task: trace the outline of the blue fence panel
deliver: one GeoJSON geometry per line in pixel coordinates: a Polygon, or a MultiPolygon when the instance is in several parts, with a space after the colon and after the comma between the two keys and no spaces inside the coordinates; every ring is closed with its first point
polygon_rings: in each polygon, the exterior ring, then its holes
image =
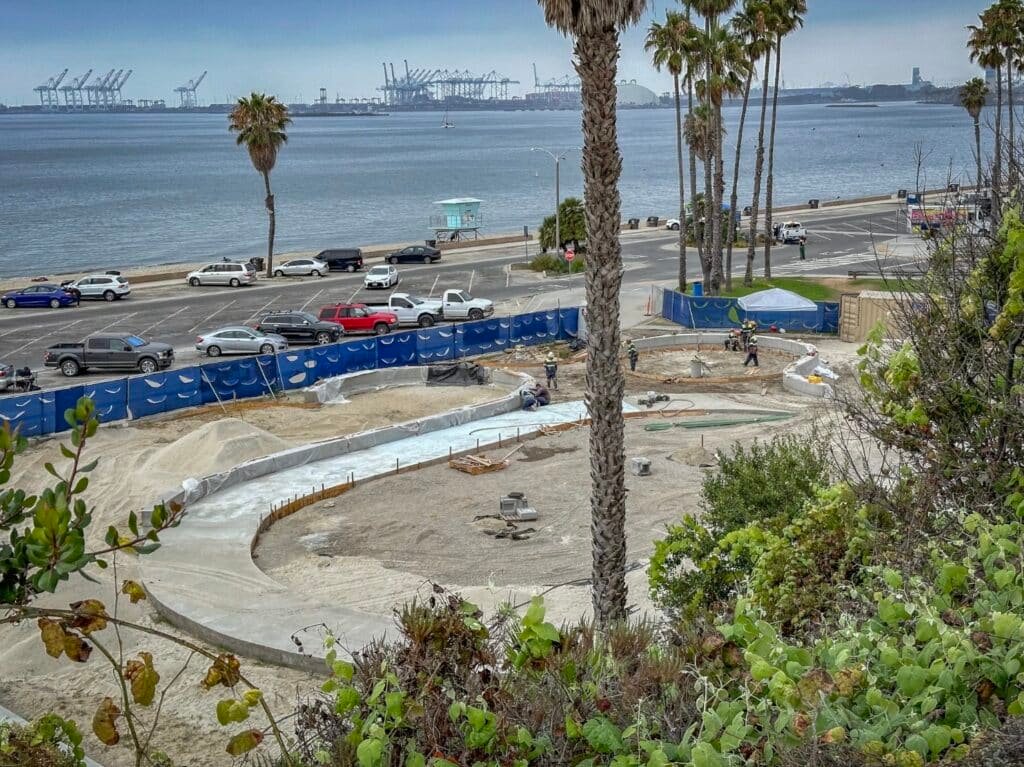
{"type": "Polygon", "coordinates": [[[377,345],[375,337],[364,339],[352,340],[340,344],[342,368],[342,374],[375,369],[377,365],[377,345]]]}
{"type": "Polygon", "coordinates": [[[281,380],[277,373],[277,362],[274,356],[263,356],[204,364],[197,369],[196,383],[202,402],[207,404],[264,395],[281,387],[281,380]]]}
{"type": "MultiPolygon", "coordinates": [[[[65,419],[64,414],[66,410],[75,406],[79,398],[85,394],[88,387],[81,385],[75,385],[52,391],[52,408],[54,413],[53,433],[69,430],[70,428],[65,419]]],[[[127,408],[127,392],[125,392],[125,405],[127,408]]]]}
{"type": "Polygon", "coordinates": [[[494,353],[502,350],[508,346],[508,332],[507,323],[503,324],[500,319],[493,317],[488,319],[464,323],[455,327],[455,342],[456,356],[461,357],[494,353]]]}
{"type": "Polygon", "coordinates": [[[838,304],[819,301],[817,311],[744,311],[735,298],[694,297],[666,290],[662,308],[663,316],[683,326],[693,328],[729,328],[738,326],[744,319],[754,319],[762,328],[773,326],[793,332],[811,332],[834,333],[838,330],[838,304]]]}
{"type": "Polygon", "coordinates": [[[316,364],[312,370],[315,381],[343,374],[343,357],[340,344],[328,344],[308,349],[309,359],[316,364]]]}
{"type": "Polygon", "coordinates": [[[43,399],[40,393],[26,394],[20,395],[12,395],[0,398],[0,420],[9,423],[11,430],[18,429],[21,435],[27,437],[44,435],[43,399]]]}
{"type": "Polygon", "coordinates": [[[55,408],[56,398],[56,392],[52,390],[40,392],[41,416],[41,430],[42,434],[52,434],[69,428],[64,417],[64,410],[58,412],[55,408]]]}
{"type": "MultiPolygon", "coordinates": [[[[518,315],[511,317],[510,342],[514,344],[533,345],[552,341],[557,333],[557,324],[555,333],[550,333],[548,312],[537,312],[529,314],[518,315]]],[[[553,316],[557,319],[557,313],[552,312],[553,316]]]]}
{"type": "Polygon", "coordinates": [[[402,332],[389,334],[376,337],[377,351],[377,367],[382,368],[415,365],[417,361],[417,346],[416,331],[411,330],[402,332]]]}
{"type": "Polygon", "coordinates": [[[453,359],[455,355],[455,327],[450,325],[443,325],[416,330],[417,363],[421,365],[428,365],[447,360],[453,359]]]}
{"type": "Polygon", "coordinates": [[[312,357],[309,349],[290,349],[277,355],[277,366],[282,387],[287,390],[306,387],[315,383],[315,371],[317,367],[317,359],[312,357]]]}
{"type": "Polygon", "coordinates": [[[839,327],[840,304],[836,302],[819,302],[820,320],[819,324],[820,332],[831,333],[838,333],[839,327]]]}
{"type": "Polygon", "coordinates": [[[67,390],[57,390],[58,397],[55,403],[55,410],[57,410],[58,428],[64,423],[64,428],[68,428],[63,417],[64,410],[74,404],[64,404],[65,397],[74,397],[75,401],[80,396],[89,396],[95,404],[97,416],[102,423],[126,419],[128,415],[128,378],[123,378],[93,383],[67,390]],[[78,395],[72,390],[78,389],[78,395]]]}
{"type": "Polygon", "coordinates": [[[171,371],[142,376],[134,376],[127,379],[127,407],[130,419],[173,411],[202,404],[203,398],[200,390],[201,382],[198,367],[189,367],[171,371]]]}
{"type": "Polygon", "coordinates": [[[572,307],[570,308],[563,308],[559,310],[560,320],[560,338],[563,339],[575,338],[579,331],[579,308],[572,307]]]}

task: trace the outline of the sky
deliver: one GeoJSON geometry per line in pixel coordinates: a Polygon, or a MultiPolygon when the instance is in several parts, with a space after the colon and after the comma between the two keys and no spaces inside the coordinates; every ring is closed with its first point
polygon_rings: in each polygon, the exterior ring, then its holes
{"type": "MultiPolygon", "coordinates": [[[[534,62],[543,80],[571,73],[572,43],[546,26],[536,0],[141,0],[0,0],[0,103],[17,104],[38,102],[32,88],[69,67],[67,82],[91,68],[95,74],[122,68],[135,70],[123,91],[124,98],[177,100],[173,90],[206,70],[210,71],[199,90],[199,103],[222,102],[255,89],[276,94],[285,102],[312,101],[323,86],[330,97],[357,98],[379,96],[383,61],[393,62],[397,73],[404,69],[403,58],[414,68],[469,70],[479,74],[495,71],[522,83],[511,87],[516,96],[532,90],[534,62]]],[[[913,65],[936,84],[958,84],[979,73],[966,57],[966,28],[989,3],[978,0],[809,0],[805,26],[784,43],[782,76],[787,87],[810,87],[826,82],[860,84],[909,82],[913,65]]],[[[669,90],[670,78],[653,70],[643,49],[644,32],[651,21],[679,5],[669,0],[651,0],[641,25],[623,35],[619,76],[661,92],[669,90]]]]}

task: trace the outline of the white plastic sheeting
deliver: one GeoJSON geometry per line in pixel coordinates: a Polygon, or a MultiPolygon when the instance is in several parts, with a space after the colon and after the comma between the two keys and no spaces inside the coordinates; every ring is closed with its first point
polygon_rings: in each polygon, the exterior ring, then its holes
{"type": "Polygon", "coordinates": [[[817,311],[818,307],[814,302],[790,291],[778,288],[773,288],[753,293],[736,300],[740,307],[747,311],[817,311]]]}

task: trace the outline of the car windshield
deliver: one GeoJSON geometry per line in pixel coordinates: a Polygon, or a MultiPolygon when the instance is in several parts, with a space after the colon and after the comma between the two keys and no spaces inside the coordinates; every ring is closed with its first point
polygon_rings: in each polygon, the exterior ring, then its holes
{"type": "Polygon", "coordinates": [[[408,299],[413,305],[418,305],[424,303],[423,299],[417,297],[409,296],[408,299]]]}
{"type": "Polygon", "coordinates": [[[376,266],[370,270],[369,274],[384,274],[388,273],[388,267],[384,266],[376,266]]]}
{"type": "Polygon", "coordinates": [[[148,343],[143,339],[137,336],[132,335],[124,338],[124,341],[133,347],[140,347],[148,343]]]}

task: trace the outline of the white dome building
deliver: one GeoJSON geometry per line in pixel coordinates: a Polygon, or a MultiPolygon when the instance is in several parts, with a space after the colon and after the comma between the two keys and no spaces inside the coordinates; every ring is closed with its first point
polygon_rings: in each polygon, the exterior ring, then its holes
{"type": "Polygon", "coordinates": [[[622,79],[617,86],[617,106],[653,106],[658,104],[658,97],[653,91],[641,85],[637,84],[636,80],[627,81],[622,79]]]}

